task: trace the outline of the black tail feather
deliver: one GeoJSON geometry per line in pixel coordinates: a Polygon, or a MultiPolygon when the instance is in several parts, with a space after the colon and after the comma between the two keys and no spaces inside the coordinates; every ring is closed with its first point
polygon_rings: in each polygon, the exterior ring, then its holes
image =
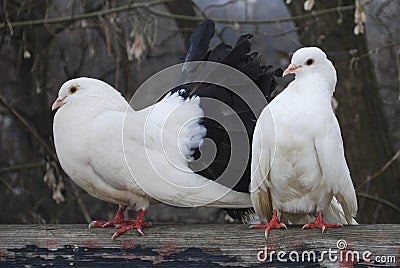
{"type": "Polygon", "coordinates": [[[232,48],[233,47],[229,45],[224,43],[220,43],[211,51],[207,59],[210,61],[217,62],[221,62],[228,54],[231,50],[232,48]]]}
{"type": "Polygon", "coordinates": [[[192,35],[190,38],[189,43],[188,51],[185,58],[185,62],[198,61],[203,60],[209,48],[209,44],[215,33],[215,23],[211,20],[207,20],[201,24],[198,28],[192,35]]]}
{"type": "Polygon", "coordinates": [[[246,222],[248,217],[253,214],[255,213],[253,208],[245,208],[241,209],[225,209],[225,210],[230,217],[236,220],[239,220],[243,222],[246,222]]]}
{"type": "MultiPolygon", "coordinates": [[[[265,66],[261,65],[260,56],[259,52],[251,52],[251,34],[245,34],[241,36],[233,47],[223,43],[218,44],[213,50],[209,51],[209,44],[214,34],[214,24],[210,19],[199,26],[198,30],[194,33],[190,39],[189,49],[185,58],[185,62],[200,60],[218,62],[228,65],[240,71],[248,76],[258,87],[267,101],[270,102],[276,95],[276,84],[274,76],[282,76],[282,70],[278,69],[274,70],[272,66],[265,66]]],[[[203,107],[201,97],[207,97],[215,99],[228,105],[238,115],[246,129],[249,142],[251,147],[252,138],[256,122],[256,117],[254,113],[246,103],[237,95],[233,92],[223,87],[217,85],[205,83],[193,83],[178,87],[179,89],[184,87],[187,91],[188,95],[195,95],[200,96],[200,104],[205,112],[205,118],[201,121],[207,130],[206,138],[213,140],[217,148],[216,154],[212,164],[196,163],[200,166],[208,166],[197,173],[209,179],[214,180],[218,179],[228,166],[231,155],[231,143],[229,135],[226,129],[219,123],[207,117],[207,109],[213,109],[213,112],[219,111],[226,120],[229,120],[229,112],[220,107],[203,107]]],[[[244,173],[233,189],[242,192],[248,192],[250,181],[250,163],[251,151],[245,171],[237,170],[238,174],[244,173]]],[[[247,208],[239,210],[229,210],[230,216],[237,218],[242,217],[247,208]]],[[[201,147],[194,152],[194,158],[198,159],[200,156],[201,147]]]]}

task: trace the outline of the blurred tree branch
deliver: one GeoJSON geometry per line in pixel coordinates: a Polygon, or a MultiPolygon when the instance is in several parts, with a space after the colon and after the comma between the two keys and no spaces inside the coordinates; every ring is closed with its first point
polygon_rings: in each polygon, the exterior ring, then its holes
{"type": "Polygon", "coordinates": [[[388,168],[400,157],[400,148],[379,170],[372,175],[368,175],[366,179],[361,183],[358,185],[356,190],[358,191],[360,190],[367,184],[371,181],[377,178],[388,168]]]}
{"type": "Polygon", "coordinates": [[[0,173],[5,172],[11,172],[18,171],[24,169],[29,169],[42,167],[46,166],[46,162],[35,162],[33,163],[29,163],[23,164],[7,167],[2,168],[0,169],[0,173]]]}
{"type": "Polygon", "coordinates": [[[392,42],[394,43],[389,43],[371,50],[359,56],[356,56],[352,58],[352,61],[358,61],[364,58],[371,56],[375,53],[377,53],[383,49],[399,46],[400,46],[400,42],[392,42]]]}
{"type": "MultiPolygon", "coordinates": [[[[216,23],[237,24],[266,24],[288,22],[298,20],[304,20],[321,16],[333,13],[346,11],[350,11],[354,10],[355,6],[353,5],[349,5],[345,6],[338,6],[317,11],[313,11],[313,12],[301,15],[293,16],[285,18],[270,19],[262,20],[237,20],[216,18],[212,18],[216,23]]],[[[204,18],[200,17],[183,15],[177,14],[166,13],[149,7],[145,8],[151,13],[158,16],[167,18],[185,20],[199,21],[204,21],[204,18]]]]}
{"type": "Polygon", "coordinates": [[[153,1],[149,1],[137,3],[131,3],[126,5],[115,7],[116,8],[105,9],[98,11],[68,16],[49,18],[31,20],[21,21],[13,21],[15,22],[9,21],[0,23],[0,29],[7,27],[11,29],[14,27],[19,27],[30,26],[51,24],[75,21],[92,18],[108,14],[119,12],[127,11],[138,8],[142,7],[146,7],[148,8],[152,6],[166,3],[171,2],[176,0],[155,0],[153,1]]]}
{"type": "MultiPolygon", "coordinates": [[[[172,2],[177,0],[156,0],[147,2],[133,3],[113,8],[93,12],[85,13],[69,16],[22,21],[11,21],[0,23],[0,29],[7,27],[11,29],[15,27],[19,27],[50,24],[76,21],[100,16],[113,13],[126,11],[138,8],[144,8],[153,14],[162,17],[174,19],[178,21],[186,20],[189,21],[195,21],[199,22],[204,21],[204,17],[200,17],[181,14],[167,13],[151,8],[152,6],[172,2]]],[[[217,18],[212,18],[216,23],[241,24],[262,24],[279,23],[313,18],[337,12],[352,11],[356,7],[353,5],[349,5],[345,6],[338,6],[317,11],[301,15],[285,18],[258,20],[233,20],[217,18]]]]}
{"type": "MultiPolygon", "coordinates": [[[[184,0],[174,0],[176,1],[169,2],[165,4],[167,8],[170,13],[178,14],[182,15],[195,16],[196,12],[195,14],[194,6],[192,1],[184,0]]],[[[193,21],[175,19],[176,23],[179,29],[184,28],[197,28],[197,22],[193,21]]],[[[190,37],[190,33],[185,31],[182,35],[185,41],[185,43],[188,43],[190,37]]]]}
{"type": "Polygon", "coordinates": [[[17,118],[17,119],[23,126],[45,150],[49,156],[53,159],[58,162],[58,158],[54,152],[43,139],[39,136],[35,130],[33,130],[21,114],[12,107],[0,93],[0,102],[9,110],[11,114],[17,118]]]}
{"type": "Polygon", "coordinates": [[[382,198],[378,196],[368,194],[364,193],[357,193],[357,196],[360,197],[367,199],[369,199],[377,202],[381,204],[383,204],[393,209],[398,213],[400,213],[400,207],[395,204],[392,202],[386,199],[382,198]]]}
{"type": "MultiPolygon", "coordinates": [[[[18,202],[24,207],[24,211],[28,212],[28,213],[34,220],[34,222],[39,223],[45,223],[45,222],[41,216],[40,214],[35,212],[35,208],[32,208],[32,205],[27,203],[25,199],[23,199],[20,195],[16,195],[14,191],[13,190],[13,186],[10,182],[5,179],[1,177],[0,178],[0,183],[2,183],[13,196],[18,199],[18,202]]],[[[12,215],[15,217],[17,217],[17,215],[12,215]]]]}
{"type": "MultiPolygon", "coordinates": [[[[205,11],[201,9],[199,5],[197,5],[195,1],[191,0],[190,1],[193,7],[195,7],[198,12],[202,14],[203,20],[207,20],[211,18],[208,16],[207,15],[205,11]]],[[[215,33],[218,38],[219,38],[221,42],[225,42],[225,41],[222,34],[220,30],[216,27],[215,29],[215,33]]]]}

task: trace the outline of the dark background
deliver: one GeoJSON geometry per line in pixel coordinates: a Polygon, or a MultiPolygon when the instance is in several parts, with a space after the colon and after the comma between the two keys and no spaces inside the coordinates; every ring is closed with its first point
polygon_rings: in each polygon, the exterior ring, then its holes
{"type": "MultiPolygon", "coordinates": [[[[304,9],[304,1],[256,0],[211,1],[207,0],[171,0],[145,1],[152,4],[145,7],[144,1],[89,0],[85,1],[69,0],[5,0],[0,2],[0,111],[0,223],[80,223],[109,218],[115,214],[116,206],[90,197],[65,176],[56,162],[52,134],[53,113],[50,108],[62,83],[74,77],[87,76],[104,80],[119,90],[128,100],[143,81],[164,68],[182,61],[189,36],[202,20],[209,18],[220,19],[213,45],[222,41],[232,44],[241,33],[253,33],[253,49],[261,53],[264,64],[273,64],[284,68],[288,65],[291,53],[301,46],[318,46],[325,50],[337,69],[338,81],[335,95],[336,113],[340,122],[345,145],[346,155],[358,196],[359,206],[358,218],[361,223],[400,223],[399,151],[400,145],[399,96],[400,38],[398,34],[400,26],[399,1],[383,0],[366,1],[344,0],[337,1],[317,0],[311,11],[304,9]],[[364,33],[355,35],[356,19],[358,32],[364,27],[364,33]],[[129,2],[140,7],[128,7],[129,2]],[[117,11],[115,7],[124,7],[117,11]]],[[[223,222],[228,220],[222,210],[207,208],[173,208],[161,204],[150,207],[147,218],[156,222],[223,222]]],[[[281,88],[287,84],[287,79],[279,79],[281,88]]]]}

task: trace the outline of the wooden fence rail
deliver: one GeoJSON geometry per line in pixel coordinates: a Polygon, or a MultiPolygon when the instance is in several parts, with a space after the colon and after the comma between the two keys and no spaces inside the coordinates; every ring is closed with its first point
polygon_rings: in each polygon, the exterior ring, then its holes
{"type": "Polygon", "coordinates": [[[300,267],[340,266],[345,267],[398,266],[400,262],[400,225],[392,224],[350,226],[334,229],[329,229],[322,235],[319,229],[301,230],[301,226],[290,226],[288,230],[273,230],[266,242],[263,230],[248,229],[247,225],[236,224],[168,225],[158,225],[144,229],[145,236],[140,236],[133,230],[112,241],[113,228],[95,229],[88,229],[87,225],[75,224],[57,225],[0,225],[0,267],[38,267],[42,266],[71,267],[147,267],[151,266],[170,267],[300,267]]]}

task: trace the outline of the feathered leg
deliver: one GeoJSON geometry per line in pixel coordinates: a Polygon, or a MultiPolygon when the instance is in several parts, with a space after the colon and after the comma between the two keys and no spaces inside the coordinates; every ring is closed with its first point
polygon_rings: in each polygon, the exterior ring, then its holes
{"type": "Polygon", "coordinates": [[[264,229],[265,229],[265,236],[267,240],[270,230],[275,229],[283,228],[287,229],[287,227],[284,223],[280,223],[277,217],[277,211],[275,208],[273,211],[273,215],[271,221],[267,224],[264,225],[260,224],[250,226],[249,228],[264,229]]]}
{"type": "Polygon", "coordinates": [[[304,225],[302,228],[303,229],[316,228],[320,228],[322,231],[323,234],[326,228],[330,228],[343,227],[343,225],[338,223],[332,224],[325,223],[323,219],[322,212],[323,211],[319,211],[315,220],[315,221],[304,225]]]}

